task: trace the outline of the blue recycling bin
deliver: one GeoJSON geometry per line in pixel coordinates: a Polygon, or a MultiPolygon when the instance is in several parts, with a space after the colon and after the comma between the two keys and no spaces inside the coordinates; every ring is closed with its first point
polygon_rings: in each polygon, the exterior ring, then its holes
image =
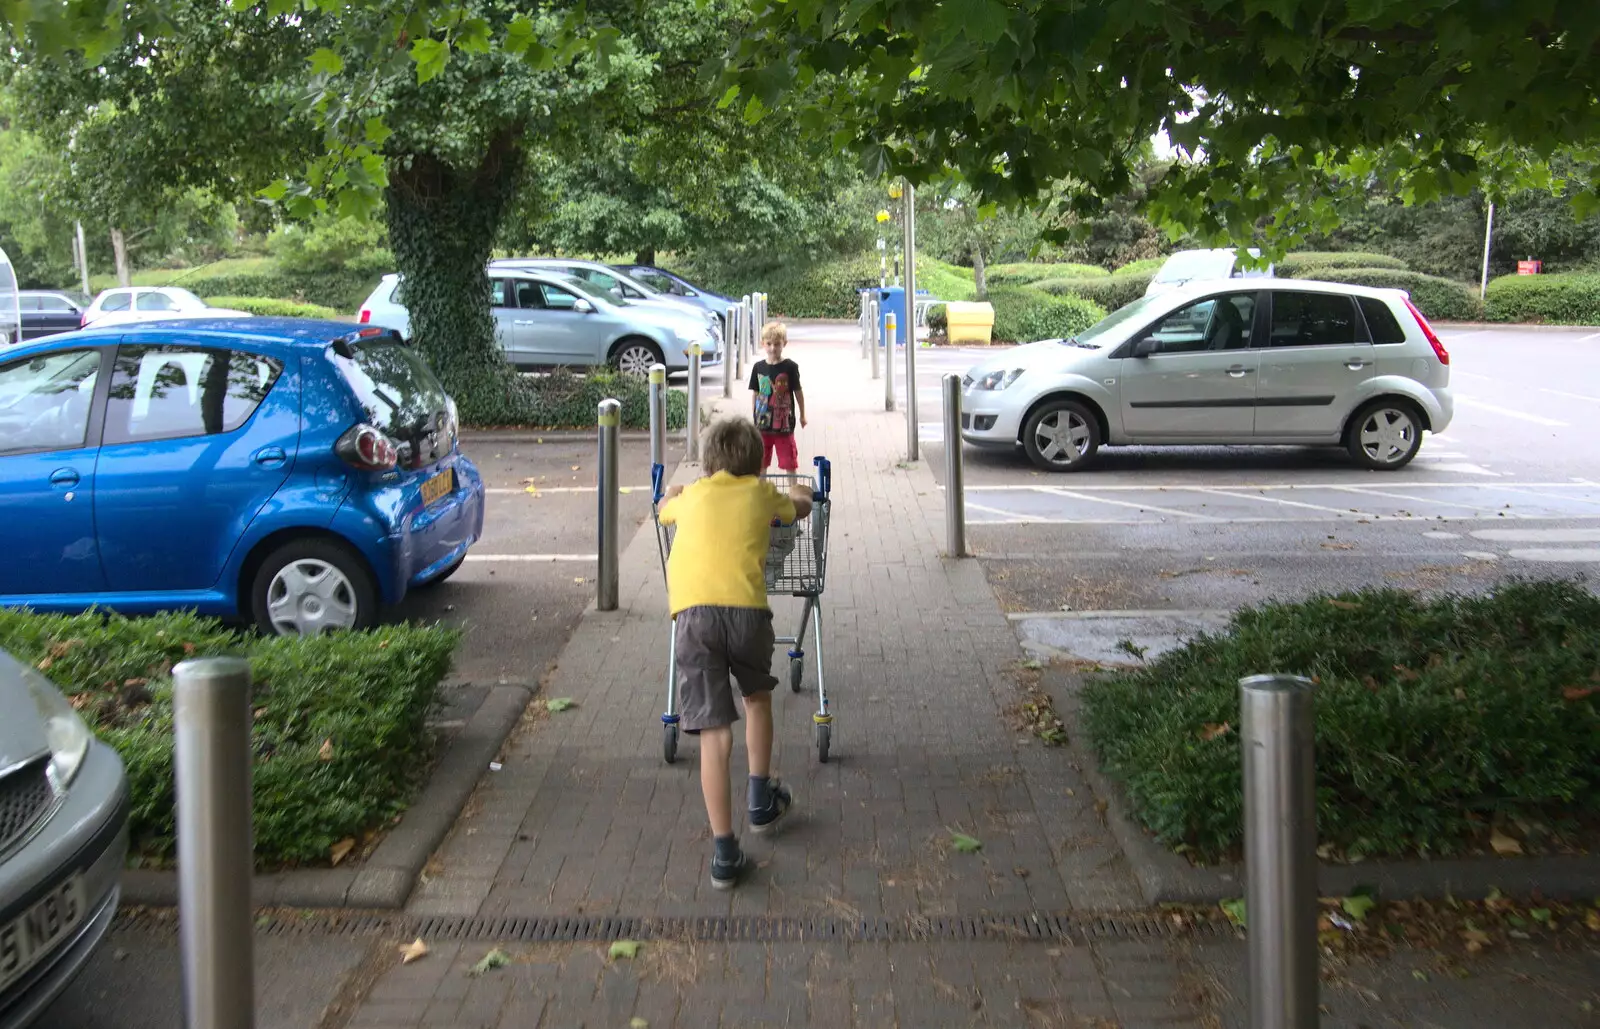
{"type": "MultiPolygon", "coordinates": [[[[913,325],[913,312],[907,302],[903,286],[888,286],[878,289],[879,309],[879,346],[883,345],[887,338],[887,315],[891,310],[895,314],[897,343],[903,345],[908,337],[909,327],[913,325]]],[[[917,297],[929,297],[929,291],[919,288],[916,292],[917,297]]]]}

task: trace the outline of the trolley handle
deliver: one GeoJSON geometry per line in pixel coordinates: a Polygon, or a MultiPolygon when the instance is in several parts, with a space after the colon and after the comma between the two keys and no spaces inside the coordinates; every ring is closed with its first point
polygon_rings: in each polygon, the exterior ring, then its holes
{"type": "Polygon", "coordinates": [[[659,505],[663,495],[664,466],[658,463],[652,465],[651,477],[652,475],[653,503],[659,505]]]}
{"type": "Polygon", "coordinates": [[[814,500],[819,502],[827,499],[831,489],[831,463],[826,457],[816,456],[813,461],[817,469],[817,481],[818,487],[814,492],[814,500]]]}

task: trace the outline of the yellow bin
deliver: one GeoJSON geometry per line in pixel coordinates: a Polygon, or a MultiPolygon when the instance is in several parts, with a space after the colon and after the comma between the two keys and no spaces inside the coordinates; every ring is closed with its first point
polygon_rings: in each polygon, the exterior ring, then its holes
{"type": "Polygon", "coordinates": [[[945,304],[948,324],[947,335],[950,342],[978,342],[987,344],[991,341],[994,319],[994,308],[989,302],[949,302],[945,304]]]}

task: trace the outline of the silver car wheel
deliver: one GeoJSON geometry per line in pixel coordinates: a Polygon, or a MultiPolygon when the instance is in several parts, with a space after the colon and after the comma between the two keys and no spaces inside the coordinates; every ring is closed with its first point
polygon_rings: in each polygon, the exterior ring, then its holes
{"type": "Polygon", "coordinates": [[[623,374],[639,378],[646,378],[652,365],[658,361],[652,348],[644,343],[627,344],[617,355],[617,364],[619,371],[623,374]]]}
{"type": "Polygon", "coordinates": [[[1369,460],[1376,465],[1394,464],[1409,457],[1415,446],[1418,430],[1414,421],[1408,412],[1394,407],[1380,407],[1370,412],[1358,429],[1359,445],[1369,460]]]}
{"type": "Polygon", "coordinates": [[[274,576],[267,590],[267,609],[272,626],[281,635],[313,636],[326,631],[353,628],[358,616],[356,592],[350,580],[334,565],[317,558],[305,558],[288,563],[274,576]]]}
{"type": "Polygon", "coordinates": [[[1076,412],[1069,410],[1059,410],[1049,414],[1040,420],[1035,429],[1034,438],[1035,445],[1040,454],[1053,464],[1068,466],[1082,459],[1091,441],[1091,429],[1087,422],[1076,412]]]}

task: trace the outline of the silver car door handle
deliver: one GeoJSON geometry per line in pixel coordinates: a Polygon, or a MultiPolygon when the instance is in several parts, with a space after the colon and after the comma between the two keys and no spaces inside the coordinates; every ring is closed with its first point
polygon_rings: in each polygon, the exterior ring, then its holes
{"type": "Polygon", "coordinates": [[[1344,365],[1349,369],[1355,371],[1366,367],[1367,363],[1363,360],[1359,359],[1348,361],[1344,365]]]}
{"type": "Polygon", "coordinates": [[[518,319],[514,320],[513,324],[523,326],[536,324],[533,320],[518,319]]]}
{"type": "Polygon", "coordinates": [[[1232,377],[1237,378],[1242,378],[1253,370],[1242,366],[1234,366],[1227,369],[1227,373],[1232,377]]]}

